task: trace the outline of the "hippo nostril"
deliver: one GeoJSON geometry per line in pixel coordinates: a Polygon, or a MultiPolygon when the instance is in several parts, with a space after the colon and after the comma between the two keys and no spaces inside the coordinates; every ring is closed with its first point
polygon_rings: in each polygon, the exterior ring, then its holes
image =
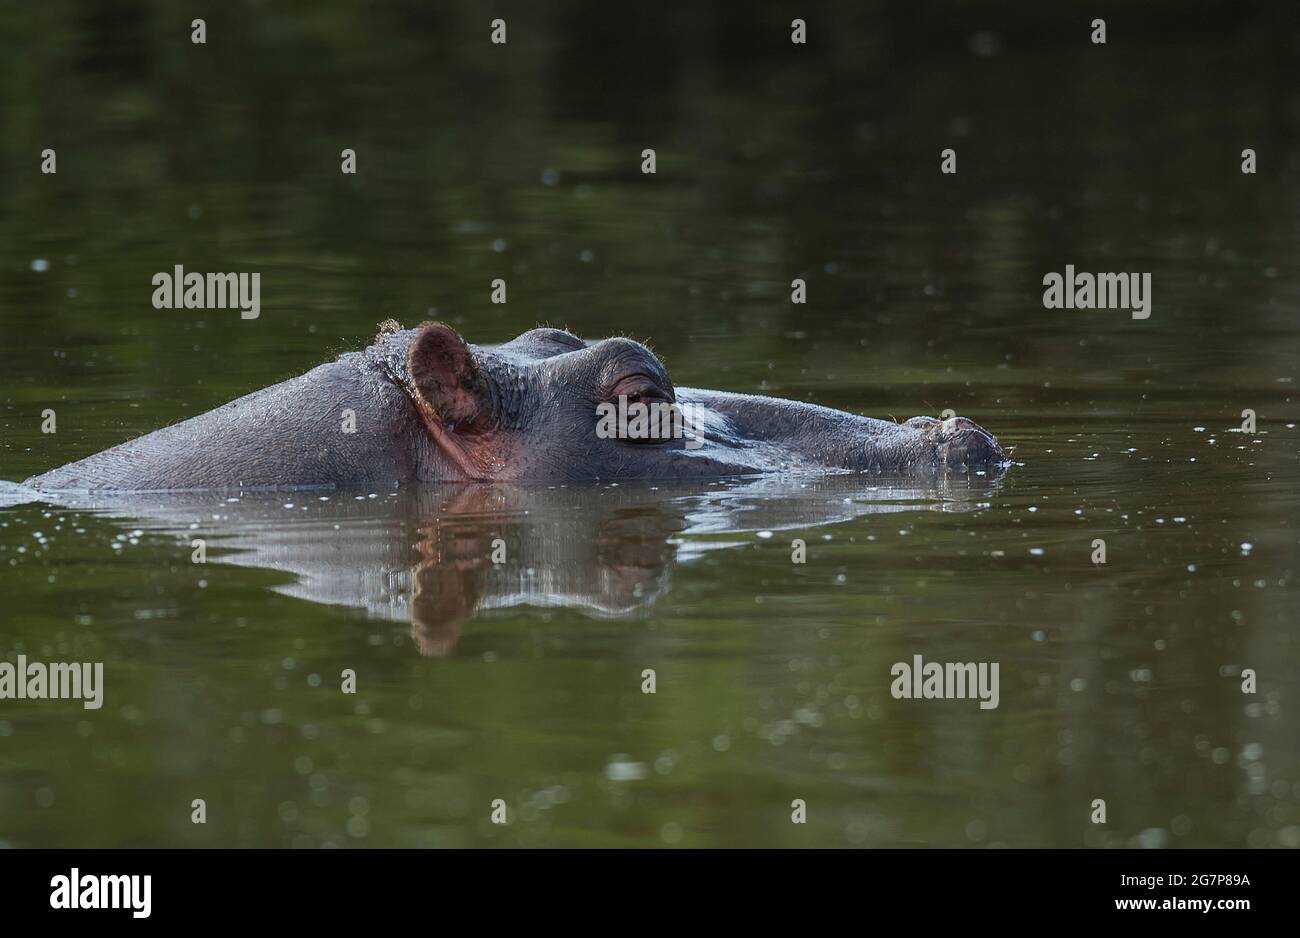
{"type": "Polygon", "coordinates": [[[952,417],[942,423],[933,434],[944,462],[951,467],[976,467],[1005,462],[1005,454],[996,439],[976,423],[964,417],[952,417]]]}
{"type": "Polygon", "coordinates": [[[979,426],[967,418],[959,416],[955,416],[944,421],[943,425],[945,433],[951,435],[955,435],[959,432],[973,430],[983,432],[979,426]]]}

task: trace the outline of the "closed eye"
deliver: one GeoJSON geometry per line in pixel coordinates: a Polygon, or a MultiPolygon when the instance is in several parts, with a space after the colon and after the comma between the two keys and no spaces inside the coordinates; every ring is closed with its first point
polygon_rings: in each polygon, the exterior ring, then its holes
{"type": "Polygon", "coordinates": [[[674,400],[672,394],[664,389],[650,376],[639,374],[621,378],[610,391],[609,399],[616,404],[620,397],[625,397],[628,404],[637,403],[652,403],[657,402],[670,403],[674,400]]]}
{"type": "Polygon", "coordinates": [[[680,414],[673,414],[676,409],[671,390],[665,390],[652,376],[638,374],[622,377],[609,391],[610,403],[618,408],[618,430],[616,437],[620,442],[637,445],[656,445],[668,443],[676,437],[680,414]]]}

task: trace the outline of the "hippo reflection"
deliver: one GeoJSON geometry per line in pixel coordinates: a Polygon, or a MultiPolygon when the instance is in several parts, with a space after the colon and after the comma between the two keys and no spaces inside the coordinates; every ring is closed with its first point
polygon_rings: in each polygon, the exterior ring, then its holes
{"type": "Polygon", "coordinates": [[[277,591],[314,602],[358,608],[377,618],[408,623],[420,653],[443,656],[453,649],[466,623],[475,616],[514,607],[567,607],[598,617],[634,616],[668,592],[673,568],[707,551],[753,543],[752,531],[806,529],[876,513],[922,510],[965,511],[980,507],[999,482],[962,479],[945,480],[925,486],[870,485],[855,475],[802,480],[767,478],[722,484],[529,487],[514,485],[435,486],[370,496],[278,496],[248,494],[235,498],[196,493],[76,496],[58,499],[63,507],[103,512],[149,529],[208,541],[209,561],[292,573],[295,581],[274,587],[277,591]]]}
{"type": "Polygon", "coordinates": [[[646,346],[625,337],[589,342],[558,329],[533,329],[500,346],[473,346],[445,323],[429,323],[406,331],[390,320],[369,348],[342,356],[303,375],[246,396],[204,414],[27,480],[27,485],[47,492],[70,491],[256,490],[282,488],[389,488],[409,483],[459,481],[681,480],[828,469],[912,474],[988,471],[1005,464],[1005,454],[994,437],[968,419],[916,417],[898,425],[816,405],[753,395],[675,387],[664,365],[646,346]],[[695,424],[691,436],[645,439],[599,433],[601,410],[631,401],[636,406],[689,408],[695,424]]]}

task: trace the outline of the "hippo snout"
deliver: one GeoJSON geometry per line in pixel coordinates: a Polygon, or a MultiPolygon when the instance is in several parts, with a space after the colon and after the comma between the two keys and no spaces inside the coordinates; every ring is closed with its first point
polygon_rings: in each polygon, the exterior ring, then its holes
{"type": "Polygon", "coordinates": [[[1006,462],[1006,455],[994,436],[969,419],[960,416],[947,419],[937,428],[936,437],[941,456],[946,464],[951,467],[979,468],[1006,462]]]}
{"type": "Polygon", "coordinates": [[[1007,456],[994,436],[970,419],[958,415],[944,420],[928,417],[913,417],[905,425],[921,430],[935,448],[937,461],[950,468],[978,469],[1006,463],[1007,456]]]}

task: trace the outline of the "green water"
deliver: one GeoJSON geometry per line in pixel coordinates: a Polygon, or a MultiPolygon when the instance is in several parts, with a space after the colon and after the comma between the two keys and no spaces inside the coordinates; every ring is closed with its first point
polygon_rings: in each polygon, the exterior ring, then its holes
{"type": "Polygon", "coordinates": [[[809,46],[791,47],[781,4],[674,12],[582,3],[510,6],[508,46],[492,47],[481,7],[402,4],[233,5],[210,14],[206,47],[188,43],[190,10],[51,1],[9,12],[0,38],[0,479],[20,479],[212,407],[366,343],[380,320],[446,319],[474,342],[502,341],[540,322],[648,341],[679,384],[774,394],[897,419],[953,408],[996,433],[1018,462],[1005,477],[926,486],[872,477],[695,486],[451,487],[420,492],[124,500],[0,508],[0,658],[104,662],[104,707],[89,712],[77,701],[0,700],[0,843],[15,846],[1300,846],[1300,648],[1298,644],[1300,291],[1294,38],[1268,10],[1136,21],[1103,48],[1032,12],[995,22],[950,5],[931,22],[902,4],[815,16],[809,46]],[[151,275],[173,268],[261,271],[262,314],[151,308],[151,275]],[[1153,313],[1043,309],[1041,278],[1064,267],[1153,273],[1153,313]],[[893,699],[890,667],[913,659],[1000,663],[1000,701],[893,699]],[[980,30],[999,33],[995,56],[971,51],[980,30]],[[959,174],[940,175],[938,151],[957,149],[959,174]],[[342,148],[357,150],[357,176],[338,172],[342,148]],[[789,303],[792,278],[808,281],[808,304],[789,303]],[[1238,170],[1245,146],[1260,153],[1257,175],[1238,170]],[[39,174],[43,148],[57,149],[57,175],[39,174]],[[642,148],[657,149],[658,173],[641,175],[642,148]],[[508,304],[489,301],[495,277],[509,281],[508,304]],[[191,563],[193,537],[208,541],[208,564],[191,563]],[[1242,693],[1242,668],[1257,672],[1257,693],[1242,693]],[[491,823],[493,800],[504,800],[509,824],[491,823]]]}

